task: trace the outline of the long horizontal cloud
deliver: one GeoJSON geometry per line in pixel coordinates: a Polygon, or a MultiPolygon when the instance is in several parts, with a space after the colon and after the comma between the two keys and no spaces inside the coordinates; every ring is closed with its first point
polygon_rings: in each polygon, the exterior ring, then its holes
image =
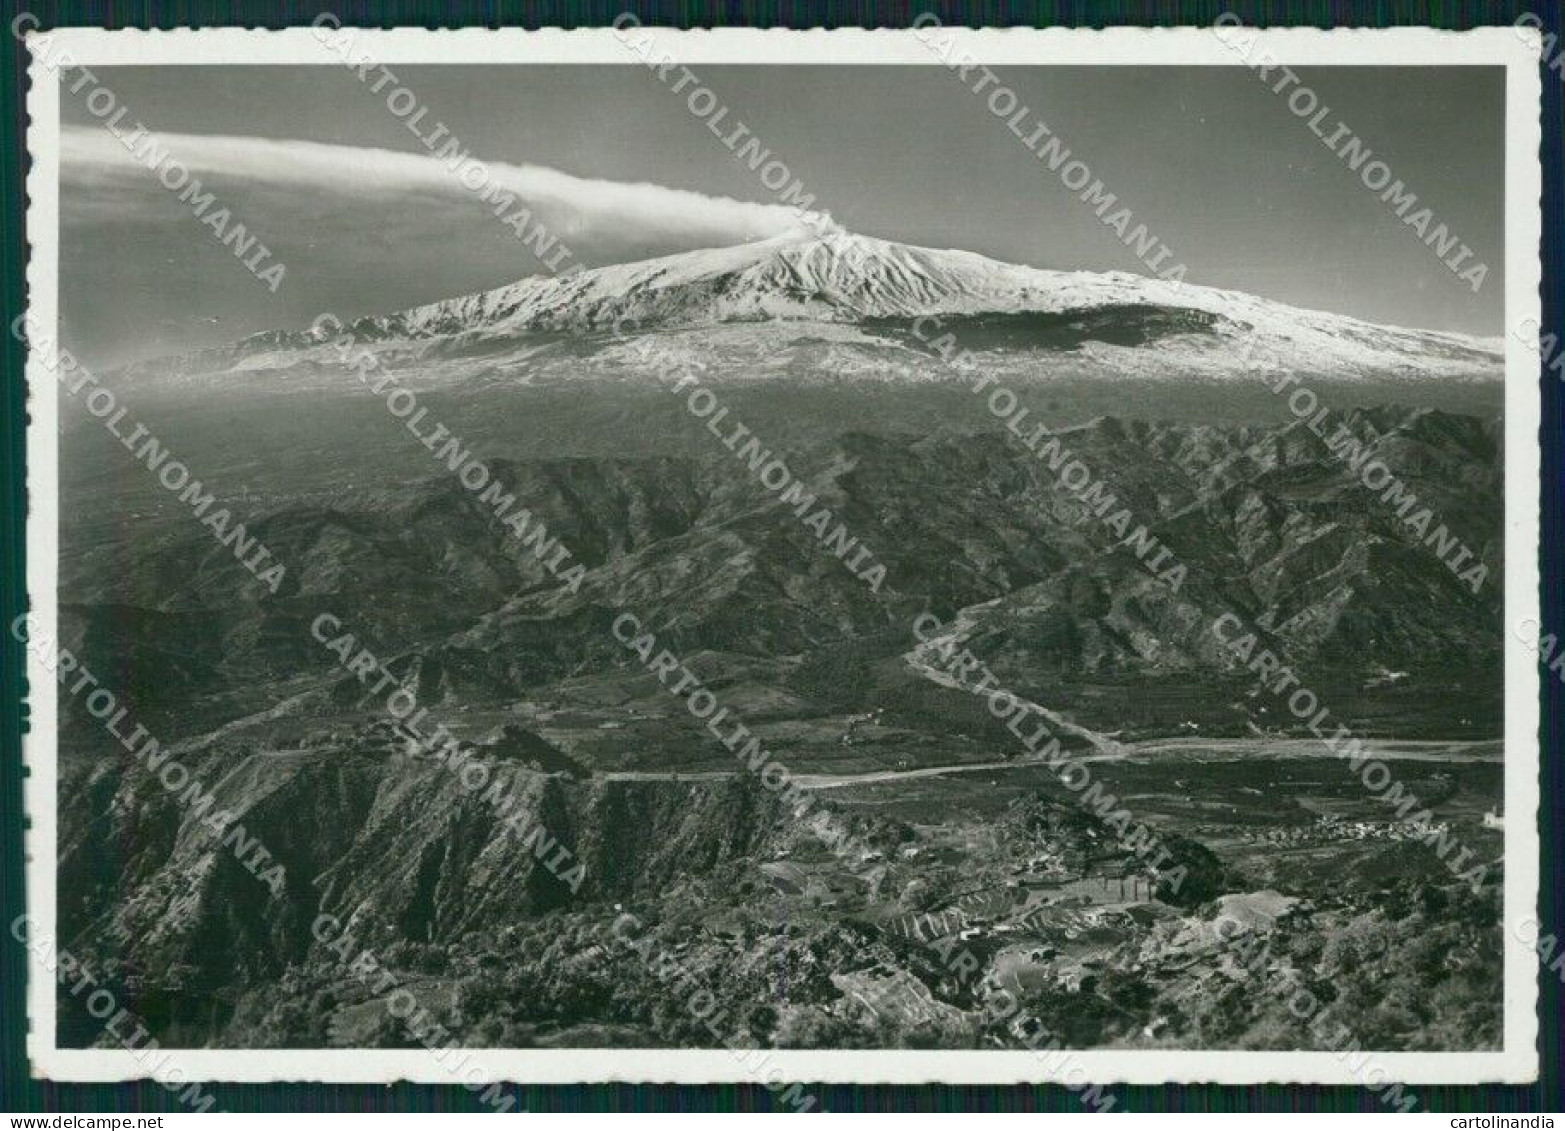
{"type": "MultiPolygon", "coordinates": [[[[648,183],[630,183],[580,177],[545,166],[484,161],[489,183],[515,196],[562,239],[585,238],[603,255],[619,237],[630,254],[641,252],[649,241],[664,240],[682,245],[717,246],[777,235],[803,227],[798,209],[783,205],[742,201],[648,183]]],[[[446,163],[430,155],[293,140],[210,135],[160,134],[153,140],[195,175],[380,201],[418,194],[473,196],[446,163]]],[[[63,181],[88,187],[112,178],[149,175],[118,139],[101,128],[78,126],[63,130],[63,181]]]]}
{"type": "Polygon", "coordinates": [[[178,134],[157,134],[156,144],[186,170],[287,268],[287,278],[275,296],[256,283],[215,236],[118,138],[96,125],[63,130],[61,191],[63,312],[75,347],[101,364],[215,344],[272,327],[306,325],[324,310],[347,316],[385,312],[495,286],[546,270],[520,236],[542,227],[572,252],[563,263],[593,266],[776,236],[805,226],[797,208],[776,203],[743,201],[664,186],[587,178],[546,167],[485,161],[489,182],[532,213],[521,234],[511,228],[443,162],[430,155],[284,139],[178,134]]]}

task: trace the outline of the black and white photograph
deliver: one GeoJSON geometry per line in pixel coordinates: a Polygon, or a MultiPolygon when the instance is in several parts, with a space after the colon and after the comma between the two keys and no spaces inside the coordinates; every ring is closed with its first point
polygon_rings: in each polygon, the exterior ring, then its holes
{"type": "Polygon", "coordinates": [[[506,1111],[505,1082],[656,1081],[762,1084],[780,1109],[822,1109],[811,1083],[1061,1083],[1102,1111],[1125,1082],[1353,1084],[1381,1111],[1417,1110],[1421,1083],[1529,1082],[1538,1076],[1537,979],[1565,977],[1538,930],[1539,681],[1565,669],[1539,617],[1539,45],[1532,29],[1260,32],[1231,17],[1177,31],[966,31],[927,15],[884,31],[667,31],[629,15],[594,31],[365,31],[326,13],[309,29],[31,33],[29,296],[10,327],[29,346],[29,602],[9,630],[28,652],[27,915],[7,927],[29,953],[30,1058],[51,1080],[155,1079],[199,1112],[211,1079],[454,1082],[506,1111]]]}

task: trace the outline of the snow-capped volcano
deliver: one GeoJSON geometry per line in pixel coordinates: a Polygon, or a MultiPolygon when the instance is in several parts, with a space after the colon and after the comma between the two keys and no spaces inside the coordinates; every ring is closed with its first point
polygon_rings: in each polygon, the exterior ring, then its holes
{"type": "Polygon", "coordinates": [[[1071,292],[1079,280],[1114,276],[1075,276],[1004,263],[968,252],[935,250],[845,233],[819,237],[790,234],[742,245],[697,251],[584,271],[563,279],[532,277],[495,290],[415,308],[376,322],[407,335],[441,334],[482,329],[515,331],[529,329],[594,330],[634,321],[641,329],[701,326],[727,322],[774,320],[849,322],[936,314],[1065,309],[1077,302],[1071,292]]]}
{"type": "Polygon", "coordinates": [[[763,324],[777,329],[775,346],[812,332],[851,346],[857,338],[826,328],[855,326],[870,330],[883,342],[899,323],[926,343],[949,331],[963,349],[1046,353],[1059,362],[1129,351],[1124,371],[1139,375],[1160,359],[1179,370],[1282,369],[1346,376],[1498,376],[1499,344],[1458,334],[1380,326],[1340,315],[1299,309],[1246,294],[1124,273],[1062,272],[1006,263],[966,251],[930,249],[842,232],[821,236],[789,234],[762,241],[582,271],[563,278],[533,277],[499,289],[431,304],[359,324],[354,333],[382,340],[457,337],[490,341],[544,331],[576,334],[686,331],[743,326],[752,332],[720,336],[717,344],[734,346],[763,324]]]}
{"type": "MultiPolygon", "coordinates": [[[[598,376],[637,377],[627,340],[657,333],[666,360],[685,356],[720,375],[809,379],[942,379],[955,349],[1017,381],[1058,377],[1231,379],[1284,370],[1330,379],[1499,379],[1502,343],[1453,333],[1382,326],[1340,315],[1296,308],[1255,296],[1120,272],[1063,272],[1001,262],[971,252],[930,249],[838,231],[823,235],[801,234],[579,271],[562,277],[534,276],[496,289],[357,321],[349,331],[414,376],[444,381],[483,357],[486,377],[535,383],[598,376]]],[[[267,333],[206,360],[247,369],[292,368],[321,345],[321,335],[267,333]]]]}

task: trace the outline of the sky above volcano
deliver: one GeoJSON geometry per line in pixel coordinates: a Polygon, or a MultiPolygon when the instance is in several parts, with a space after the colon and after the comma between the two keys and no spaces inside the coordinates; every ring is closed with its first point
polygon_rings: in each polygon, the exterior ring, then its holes
{"type": "MultiPolygon", "coordinates": [[[[544,270],[538,258],[474,196],[429,160],[423,143],[344,67],[95,67],[135,121],[171,138],[171,150],[288,269],[274,295],[68,93],[61,98],[66,139],[61,192],[61,292],[64,341],[97,367],[234,340],[264,328],[305,325],[325,310],[347,316],[382,312],[495,286],[544,270]]],[[[1239,68],[1002,68],[1002,80],[1187,267],[1186,280],[1393,324],[1496,334],[1502,332],[1504,79],[1499,67],[1301,69],[1301,78],[1491,270],[1477,294],[1251,73],[1239,68]]],[[[950,73],[939,67],[702,66],[702,81],[843,227],[864,234],[1054,269],[1148,271],[1117,236],[950,73]]],[[[397,66],[397,77],[448,130],[498,175],[588,267],[775,235],[798,219],[676,94],[640,66],[397,66]]]]}

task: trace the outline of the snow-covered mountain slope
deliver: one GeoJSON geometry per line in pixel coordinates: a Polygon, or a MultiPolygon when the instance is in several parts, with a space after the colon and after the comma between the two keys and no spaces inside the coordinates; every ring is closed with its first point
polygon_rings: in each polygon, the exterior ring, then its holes
{"type": "MultiPolygon", "coordinates": [[[[1499,379],[1503,352],[1500,341],[1451,333],[1382,326],[1340,315],[1296,308],[1246,294],[1123,273],[1061,272],[999,262],[970,252],[923,248],[840,232],[823,237],[797,235],[586,270],[563,277],[534,276],[500,288],[358,321],[351,333],[385,354],[388,363],[430,380],[460,377],[460,371],[534,383],[595,376],[634,377],[646,368],[644,353],[626,349],[626,341],[656,334],[663,358],[698,361],[716,376],[948,380],[952,345],[1014,380],[1073,376],[1226,379],[1282,370],[1335,379],[1499,379]]],[[[319,336],[270,332],[175,365],[173,372],[298,369],[320,351],[319,336]]]]}

